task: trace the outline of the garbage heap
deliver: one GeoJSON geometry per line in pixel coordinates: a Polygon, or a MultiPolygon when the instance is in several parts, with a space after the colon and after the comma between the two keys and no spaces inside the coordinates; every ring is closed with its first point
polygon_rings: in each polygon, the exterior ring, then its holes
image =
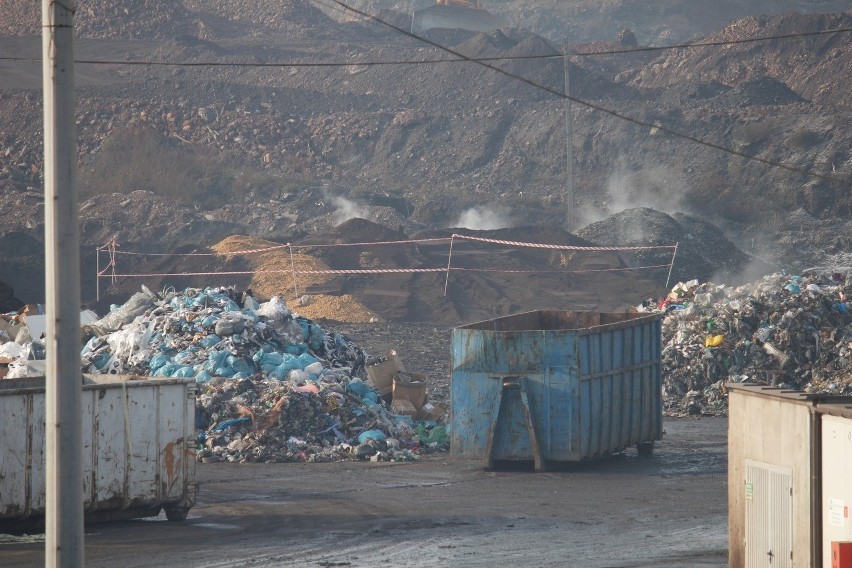
{"type": "Polygon", "coordinates": [[[198,437],[198,459],[207,462],[243,462],[328,461],[357,458],[379,461],[412,460],[425,448],[443,448],[448,440],[443,426],[432,420],[415,421],[410,417],[392,415],[370,383],[364,381],[367,355],[344,336],[324,330],[315,323],[292,312],[278,296],[262,304],[230,287],[193,289],[157,295],[144,287],[121,306],[115,306],[107,316],[83,328],[86,343],[82,351],[83,372],[106,374],[134,374],[159,377],[193,377],[197,382],[196,426],[201,432],[198,437]]]}
{"type": "Polygon", "coordinates": [[[813,393],[852,394],[852,272],[835,272],[828,274],[809,273],[802,275],[772,274],[747,285],[732,287],[694,280],[674,286],[668,296],[661,300],[649,299],[637,308],[640,312],[665,312],[662,327],[662,354],[664,411],[670,415],[722,414],[727,411],[726,382],[758,382],[813,393]]]}

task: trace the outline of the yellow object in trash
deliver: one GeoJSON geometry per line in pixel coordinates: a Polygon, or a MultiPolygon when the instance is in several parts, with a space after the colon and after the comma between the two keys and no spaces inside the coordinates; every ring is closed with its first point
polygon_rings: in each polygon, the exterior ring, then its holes
{"type": "Polygon", "coordinates": [[[705,340],[705,347],[717,347],[723,344],[724,339],[724,335],[716,335],[712,336],[708,336],[705,340]]]}

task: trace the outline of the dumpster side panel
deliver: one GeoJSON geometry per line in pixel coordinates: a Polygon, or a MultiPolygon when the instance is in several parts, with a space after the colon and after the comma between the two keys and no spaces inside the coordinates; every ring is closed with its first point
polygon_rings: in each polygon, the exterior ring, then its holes
{"type": "Polygon", "coordinates": [[[32,418],[29,427],[32,436],[29,442],[30,461],[28,474],[30,478],[28,485],[28,494],[29,500],[28,507],[30,511],[43,510],[46,506],[46,495],[45,491],[46,483],[45,456],[45,425],[46,409],[44,396],[32,395],[31,400],[31,414],[32,418]]]}
{"type": "Polygon", "coordinates": [[[95,442],[95,414],[94,410],[97,403],[97,391],[83,390],[81,394],[81,409],[82,461],[83,498],[85,503],[90,503],[94,501],[95,491],[96,453],[95,442]]]}
{"type": "Polygon", "coordinates": [[[87,509],[94,510],[124,508],[124,489],[127,484],[130,456],[127,442],[133,431],[125,425],[129,423],[129,406],[125,406],[126,390],[121,388],[111,388],[105,384],[98,387],[98,402],[94,409],[95,423],[94,427],[96,444],[95,460],[94,491],[95,500],[87,504],[87,509]]]}
{"type": "Polygon", "coordinates": [[[29,471],[32,464],[31,444],[32,436],[32,397],[23,394],[0,397],[0,414],[3,418],[2,446],[0,446],[0,482],[2,486],[0,493],[0,515],[11,518],[25,516],[30,506],[31,494],[29,486],[30,478],[29,471]]]}
{"type": "Polygon", "coordinates": [[[539,437],[544,439],[542,446],[546,459],[562,461],[574,460],[578,454],[577,417],[577,386],[576,377],[569,367],[549,367],[544,382],[540,383],[543,392],[534,397],[533,413],[539,413],[536,428],[539,437]]]}
{"type": "MultiPolygon", "coordinates": [[[[83,492],[85,512],[118,511],[136,507],[150,507],[169,503],[188,508],[195,503],[195,470],[191,444],[194,432],[194,384],[191,379],[152,380],[86,384],[82,391],[83,492]]],[[[24,518],[45,513],[45,407],[44,384],[42,380],[31,387],[7,388],[14,385],[0,384],[0,411],[4,417],[3,439],[0,443],[0,520],[24,518]]]]}
{"type": "Polygon", "coordinates": [[[131,443],[127,482],[124,493],[128,506],[144,505],[158,502],[160,494],[160,484],[159,479],[161,446],[165,442],[159,438],[160,409],[158,405],[159,394],[165,387],[156,387],[152,388],[128,388],[130,431],[128,437],[131,443]]]}
{"type": "Polygon", "coordinates": [[[194,456],[190,445],[194,432],[194,415],[195,399],[192,393],[188,393],[185,385],[171,385],[160,388],[159,393],[160,399],[158,404],[160,418],[159,426],[162,443],[159,447],[160,457],[159,486],[160,496],[163,502],[175,502],[183,500],[187,491],[187,481],[190,477],[194,480],[194,456]]]}
{"type": "MultiPolygon", "coordinates": [[[[545,440],[543,450],[547,460],[570,461],[577,459],[580,447],[579,428],[578,388],[579,388],[577,369],[578,361],[578,345],[576,331],[559,330],[546,333],[546,352],[543,364],[546,369],[544,388],[546,395],[540,396],[543,408],[547,410],[547,415],[542,414],[537,425],[537,430],[545,440]]],[[[577,314],[573,312],[561,312],[565,315],[563,319],[572,325],[576,324],[577,314]]],[[[559,319],[556,312],[550,315],[555,320],[559,319]]]]}
{"type": "Polygon", "coordinates": [[[655,319],[633,325],[599,329],[580,336],[580,377],[580,411],[581,459],[609,454],[637,444],[654,441],[661,437],[662,423],[660,351],[660,321],[655,319]]]}
{"type": "Polygon", "coordinates": [[[496,419],[499,408],[502,389],[501,383],[484,373],[473,372],[466,370],[460,370],[453,373],[451,384],[451,419],[450,442],[451,454],[456,457],[473,458],[481,458],[485,451],[492,422],[496,419]]]}

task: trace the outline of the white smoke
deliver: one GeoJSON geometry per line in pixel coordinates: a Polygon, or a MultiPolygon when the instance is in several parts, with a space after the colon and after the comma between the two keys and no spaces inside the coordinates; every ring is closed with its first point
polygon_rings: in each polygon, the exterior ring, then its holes
{"type": "Polygon", "coordinates": [[[463,212],[455,223],[456,227],[472,229],[473,230],[491,230],[510,227],[513,226],[507,216],[497,211],[486,206],[474,206],[463,212]]]}
{"type": "Polygon", "coordinates": [[[359,218],[370,219],[370,208],[358,204],[342,196],[334,196],[330,198],[336,209],[334,213],[334,220],[335,226],[339,225],[353,218],[359,218]]]}
{"type": "Polygon", "coordinates": [[[677,212],[688,212],[684,199],[686,184],[682,176],[672,170],[656,165],[645,165],[637,170],[630,168],[623,160],[619,160],[618,164],[607,180],[605,197],[600,207],[589,207],[578,210],[578,226],[582,227],[624,210],[641,207],[647,207],[669,214],[677,212]]]}

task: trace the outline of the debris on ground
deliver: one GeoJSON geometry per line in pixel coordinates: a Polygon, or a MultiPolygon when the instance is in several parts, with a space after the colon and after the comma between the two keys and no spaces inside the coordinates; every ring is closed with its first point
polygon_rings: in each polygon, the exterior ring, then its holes
{"type": "MultiPolygon", "coordinates": [[[[99,320],[83,326],[82,366],[85,373],[194,378],[198,384],[195,425],[201,432],[198,438],[198,459],[207,462],[223,461],[238,462],[324,461],[359,458],[377,461],[410,461],[423,451],[446,447],[447,437],[436,420],[394,415],[366,377],[367,354],[345,336],[325,330],[316,323],[291,311],[279,296],[261,304],[232,287],[194,288],[157,294],[142,285],[142,290],[99,320]]],[[[18,350],[25,374],[28,359],[33,357],[29,346],[26,356],[18,350]]]]}
{"type": "Polygon", "coordinates": [[[671,416],[727,413],[726,382],[759,382],[812,393],[852,394],[852,272],[814,272],[801,275],[772,274],[750,284],[734,287],[694,280],[676,284],[663,300],[649,299],[636,308],[640,311],[666,313],[662,326],[663,344],[662,358],[664,411],[671,416]]]}

